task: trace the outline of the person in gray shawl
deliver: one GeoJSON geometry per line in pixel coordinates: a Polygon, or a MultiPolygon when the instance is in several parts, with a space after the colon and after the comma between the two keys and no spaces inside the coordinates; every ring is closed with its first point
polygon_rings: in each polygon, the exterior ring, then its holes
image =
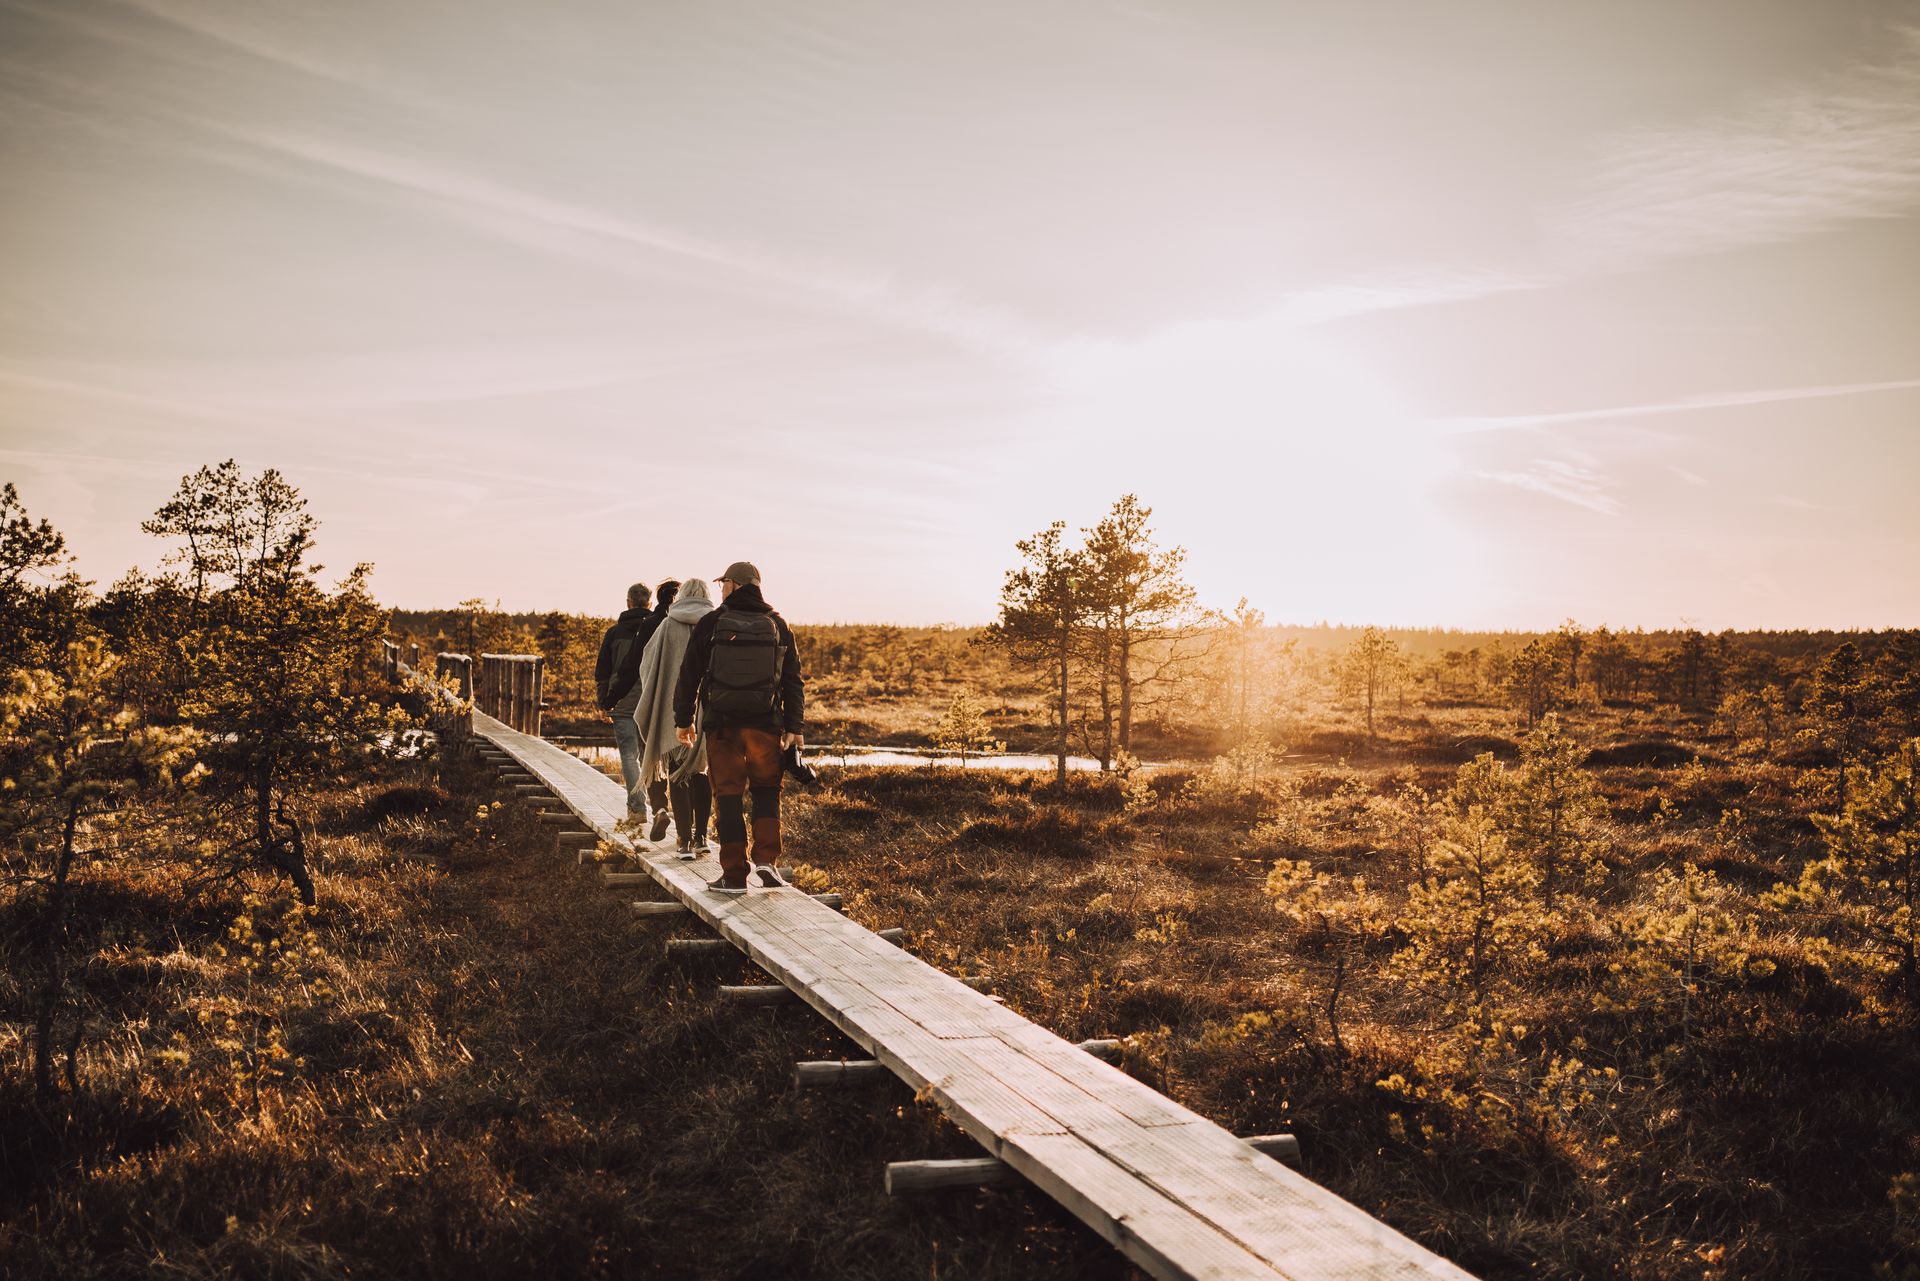
{"type": "MultiPolygon", "coordinates": [[[[633,714],[644,747],[638,775],[646,784],[665,776],[669,785],[669,800],[681,858],[690,859],[706,852],[706,832],[712,799],[704,739],[689,748],[676,742],[673,707],[676,681],[696,623],[714,609],[707,581],[691,577],[680,584],[677,597],[648,643],[640,662],[639,695],[633,714]]],[[[657,842],[664,836],[667,814],[657,813],[649,836],[657,842]]]]}

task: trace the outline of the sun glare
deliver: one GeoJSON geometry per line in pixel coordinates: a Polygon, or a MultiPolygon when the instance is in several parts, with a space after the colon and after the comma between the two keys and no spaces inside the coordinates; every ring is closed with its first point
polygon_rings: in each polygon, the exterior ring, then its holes
{"type": "Polygon", "coordinates": [[[1446,445],[1403,405],[1389,377],[1326,338],[1276,320],[1188,322],[1130,342],[1080,341],[1063,350],[1053,369],[1057,387],[1079,429],[1070,434],[1082,442],[1111,441],[1112,450],[1084,450],[1089,491],[1134,487],[1170,519],[1194,554],[1196,577],[1214,599],[1253,598],[1276,617],[1413,619],[1459,612],[1462,584],[1441,582],[1433,567],[1454,564],[1469,536],[1439,503],[1439,490],[1455,467],[1446,445]],[[1132,463],[1140,458],[1153,459],[1148,481],[1132,463]],[[1125,461],[1107,472],[1102,455],[1125,461]]]}

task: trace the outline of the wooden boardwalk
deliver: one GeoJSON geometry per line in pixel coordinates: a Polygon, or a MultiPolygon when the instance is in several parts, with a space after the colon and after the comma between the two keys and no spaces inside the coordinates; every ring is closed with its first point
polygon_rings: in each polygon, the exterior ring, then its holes
{"type": "Polygon", "coordinates": [[[626,813],[624,789],[582,759],[476,711],[473,733],[506,752],[600,837],[631,845],[635,858],[659,885],[960,1125],[969,1135],[1153,1275],[1164,1278],[1464,1278],[1469,1275],[1210,1122],[795,889],[757,890],[739,898],[707,894],[703,885],[720,872],[715,858],[681,862],[670,847],[614,835],[626,813]]]}

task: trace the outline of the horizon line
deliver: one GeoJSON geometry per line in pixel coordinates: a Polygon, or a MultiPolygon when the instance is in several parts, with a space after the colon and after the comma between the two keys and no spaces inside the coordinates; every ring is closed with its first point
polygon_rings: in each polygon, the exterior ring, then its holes
{"type": "MultiPolygon", "coordinates": [[[[1579,623],[1585,636],[1604,626],[1612,634],[1682,635],[1693,630],[1709,636],[1729,634],[1740,636],[1791,635],[1875,635],[1920,629],[1920,623],[1873,625],[1726,626],[1710,627],[1681,623],[1666,625],[1594,623],[1579,623]]],[[[1558,625],[1543,628],[1361,622],[1339,622],[1323,619],[1312,623],[1263,621],[1261,627],[1267,630],[1328,631],[1378,629],[1384,632],[1427,633],[1496,636],[1558,636],[1558,625]]],[[[903,629],[960,631],[983,630],[993,625],[989,622],[962,623],[949,620],[931,622],[843,619],[787,619],[795,627],[845,628],[850,627],[891,627],[903,629]]],[[[509,617],[559,614],[580,618],[611,621],[615,616],[560,609],[500,609],[487,611],[509,617]]],[[[455,605],[421,608],[382,605],[391,613],[458,612],[455,605]]]]}

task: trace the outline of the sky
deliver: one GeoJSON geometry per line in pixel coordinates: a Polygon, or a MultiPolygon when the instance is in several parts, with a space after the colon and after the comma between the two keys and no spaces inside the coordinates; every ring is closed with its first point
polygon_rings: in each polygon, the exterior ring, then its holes
{"type": "Polygon", "coordinates": [[[1539,628],[1559,623],[1760,628],[1920,626],[1920,0],[1453,0],[1018,2],[635,0],[0,0],[0,476],[67,535],[83,573],[104,583],[164,551],[137,527],[201,463],[278,468],[308,496],[329,566],[371,560],[383,602],[423,608],[481,596],[510,608],[616,612],[627,583],[759,563],[769,599],[794,621],[986,622],[1018,540],[1056,520],[1091,526],[1121,493],[1137,493],[1211,607],[1247,598],[1275,621],[1539,628]]]}

